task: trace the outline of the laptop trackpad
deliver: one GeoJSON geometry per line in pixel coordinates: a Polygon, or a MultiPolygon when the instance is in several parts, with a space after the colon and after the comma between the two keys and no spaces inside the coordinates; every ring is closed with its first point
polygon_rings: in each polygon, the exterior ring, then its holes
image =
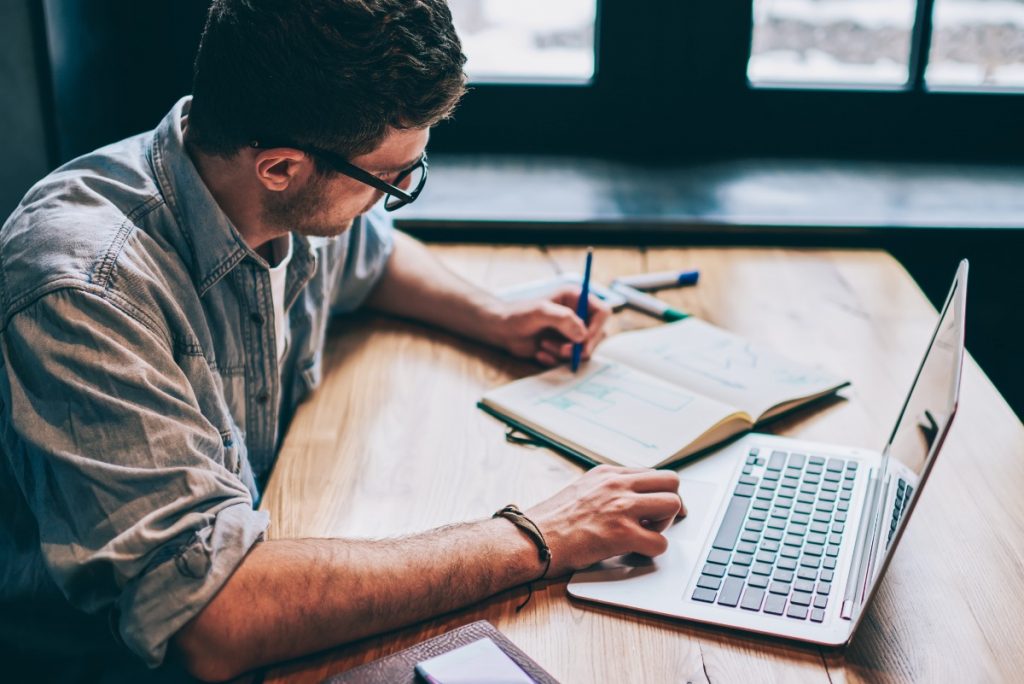
{"type": "Polygon", "coordinates": [[[707,535],[707,527],[714,516],[720,503],[719,490],[720,486],[714,483],[696,480],[681,479],[679,490],[688,512],[687,516],[672,526],[669,537],[674,541],[702,541],[707,535]]]}

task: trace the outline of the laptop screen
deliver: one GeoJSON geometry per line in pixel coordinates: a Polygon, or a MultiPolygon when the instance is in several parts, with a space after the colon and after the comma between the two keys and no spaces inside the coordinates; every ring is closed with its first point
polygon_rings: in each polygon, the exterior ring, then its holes
{"type": "Polygon", "coordinates": [[[957,405],[963,356],[967,268],[967,261],[961,261],[925,355],[884,450],[878,483],[879,494],[875,501],[871,527],[875,541],[871,572],[873,579],[865,583],[866,592],[861,597],[860,606],[865,606],[882,574],[900,533],[905,525],[932,463],[947,432],[957,405]],[[902,505],[904,512],[890,534],[893,507],[887,494],[897,484],[892,476],[896,470],[893,462],[899,462],[916,475],[916,481],[910,483],[912,490],[902,505]]]}

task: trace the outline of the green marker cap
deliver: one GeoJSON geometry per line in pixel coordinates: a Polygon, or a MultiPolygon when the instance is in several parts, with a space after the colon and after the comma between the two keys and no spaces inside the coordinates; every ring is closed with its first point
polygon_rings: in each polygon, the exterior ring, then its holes
{"type": "Polygon", "coordinates": [[[689,317],[690,314],[671,308],[667,308],[662,314],[663,319],[670,322],[675,321],[682,320],[689,317]]]}

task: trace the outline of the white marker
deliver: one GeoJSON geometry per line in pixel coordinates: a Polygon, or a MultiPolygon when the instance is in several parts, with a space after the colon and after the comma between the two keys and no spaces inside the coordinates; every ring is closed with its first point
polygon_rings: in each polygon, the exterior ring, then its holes
{"type": "Polygon", "coordinates": [[[689,317],[687,313],[674,309],[664,302],[652,296],[642,292],[619,281],[613,281],[611,289],[621,295],[630,306],[667,321],[677,321],[689,317]]]}
{"type": "Polygon", "coordinates": [[[696,284],[699,278],[699,271],[694,270],[690,271],[671,271],[641,274],[619,278],[615,281],[640,290],[652,290],[696,284]]]}

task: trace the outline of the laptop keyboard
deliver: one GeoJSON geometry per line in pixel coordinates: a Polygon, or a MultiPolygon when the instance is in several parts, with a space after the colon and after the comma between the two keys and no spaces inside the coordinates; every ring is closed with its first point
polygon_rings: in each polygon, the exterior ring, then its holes
{"type": "Polygon", "coordinates": [[[903,515],[914,490],[904,479],[900,478],[897,483],[897,489],[896,494],[887,541],[887,546],[891,543],[899,522],[903,515]]]}
{"type": "Polygon", "coordinates": [[[836,593],[832,586],[836,564],[844,535],[858,464],[854,461],[773,450],[767,457],[757,449],[751,449],[692,596],[693,600],[800,620],[823,622],[826,608],[836,593]]]}

